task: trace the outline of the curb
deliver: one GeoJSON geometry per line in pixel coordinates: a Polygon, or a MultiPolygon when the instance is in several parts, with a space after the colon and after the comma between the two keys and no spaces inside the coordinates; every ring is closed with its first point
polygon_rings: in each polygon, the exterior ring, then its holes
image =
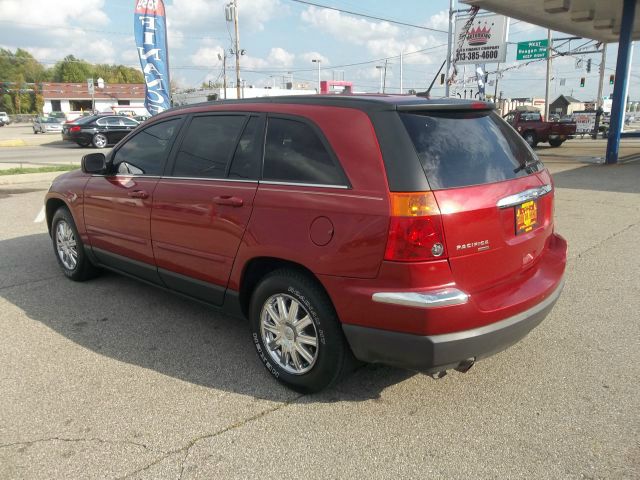
{"type": "Polygon", "coordinates": [[[67,172],[45,172],[41,173],[20,174],[12,175],[0,176],[0,186],[24,184],[34,183],[51,182],[58,176],[67,172]]]}
{"type": "Polygon", "coordinates": [[[23,140],[18,139],[16,140],[4,140],[0,141],[0,147],[18,147],[27,146],[27,143],[23,140]]]}

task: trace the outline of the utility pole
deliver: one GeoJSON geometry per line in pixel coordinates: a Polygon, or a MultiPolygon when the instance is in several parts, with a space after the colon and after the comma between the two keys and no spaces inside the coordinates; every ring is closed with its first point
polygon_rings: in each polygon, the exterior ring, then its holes
{"type": "Polygon", "coordinates": [[[401,50],[400,55],[400,93],[402,96],[403,92],[403,50],[401,50]]]}
{"type": "Polygon", "coordinates": [[[545,121],[548,121],[549,115],[549,93],[550,87],[551,67],[552,61],[551,56],[552,44],[551,31],[552,30],[548,29],[548,39],[547,54],[546,77],[545,100],[545,108],[544,117],[545,121]]]}
{"type": "Polygon", "coordinates": [[[223,80],[224,98],[226,101],[227,97],[227,91],[226,93],[227,88],[226,67],[226,57],[227,59],[226,51],[223,51],[223,55],[222,56],[219,52],[218,54],[218,58],[223,61],[223,80]]]}
{"type": "Polygon", "coordinates": [[[454,27],[454,0],[449,0],[449,19],[448,42],[447,51],[446,68],[445,97],[449,97],[450,93],[450,89],[449,80],[451,61],[452,53],[453,36],[455,28],[454,27]]]}
{"type": "Polygon", "coordinates": [[[603,93],[603,87],[605,72],[606,54],[607,44],[603,42],[602,49],[602,54],[599,73],[599,82],[597,98],[597,108],[601,108],[603,104],[603,99],[602,101],[603,93]]]}
{"type": "Polygon", "coordinates": [[[495,82],[494,99],[494,103],[498,104],[497,103],[498,83],[501,74],[499,70],[500,66],[500,65],[499,61],[497,64],[497,68],[495,82]]]}
{"type": "MultiPolygon", "coordinates": [[[[625,119],[629,93],[629,88],[628,88],[630,77],[630,73],[631,69],[629,68],[627,72],[625,93],[624,98],[623,111],[620,131],[622,132],[624,131],[625,119]]],[[[634,42],[632,41],[629,48],[630,52],[629,53],[629,65],[631,65],[633,56],[634,42]]]]}
{"type": "Polygon", "coordinates": [[[236,69],[236,83],[237,97],[239,100],[241,93],[240,63],[239,35],[238,15],[237,0],[233,0],[233,12],[235,36],[235,45],[236,69]]]}
{"type": "Polygon", "coordinates": [[[386,88],[386,83],[387,69],[388,59],[385,59],[384,70],[384,79],[383,83],[382,92],[384,95],[386,88]]]}

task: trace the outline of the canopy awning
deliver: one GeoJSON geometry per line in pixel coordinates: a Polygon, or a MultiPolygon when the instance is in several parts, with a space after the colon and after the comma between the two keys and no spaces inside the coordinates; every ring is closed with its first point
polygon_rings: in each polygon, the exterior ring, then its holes
{"type": "MultiPolygon", "coordinates": [[[[623,4],[623,0],[462,0],[463,3],[475,6],[510,17],[557,31],[607,43],[618,42],[620,33],[623,4]]],[[[640,40],[640,7],[635,12],[634,27],[632,33],[632,40],[640,40]]]]}

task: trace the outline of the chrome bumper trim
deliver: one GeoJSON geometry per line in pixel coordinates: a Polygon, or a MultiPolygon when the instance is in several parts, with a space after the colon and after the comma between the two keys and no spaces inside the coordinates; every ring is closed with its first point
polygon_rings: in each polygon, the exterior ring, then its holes
{"type": "Polygon", "coordinates": [[[444,288],[446,289],[437,290],[426,293],[414,292],[381,292],[372,294],[372,301],[380,303],[385,303],[422,308],[430,308],[463,304],[467,303],[469,296],[465,293],[455,288],[444,288]]]}
{"type": "Polygon", "coordinates": [[[516,194],[505,197],[501,199],[496,203],[497,207],[502,209],[518,205],[530,200],[538,199],[540,197],[552,191],[552,186],[549,184],[542,185],[544,186],[523,191],[516,194]]]}

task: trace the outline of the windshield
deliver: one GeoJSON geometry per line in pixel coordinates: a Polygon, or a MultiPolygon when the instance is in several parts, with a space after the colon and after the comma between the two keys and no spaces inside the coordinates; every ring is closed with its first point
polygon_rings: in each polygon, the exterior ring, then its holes
{"type": "Polygon", "coordinates": [[[449,112],[399,113],[413,143],[432,190],[443,189],[498,182],[528,175],[543,168],[536,155],[516,132],[496,114],[488,111],[459,111],[449,112]]]}

